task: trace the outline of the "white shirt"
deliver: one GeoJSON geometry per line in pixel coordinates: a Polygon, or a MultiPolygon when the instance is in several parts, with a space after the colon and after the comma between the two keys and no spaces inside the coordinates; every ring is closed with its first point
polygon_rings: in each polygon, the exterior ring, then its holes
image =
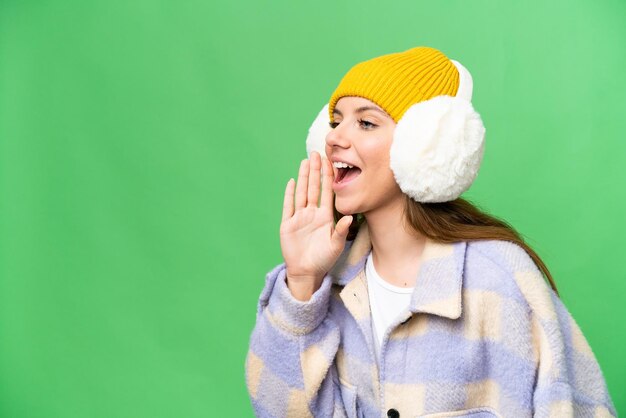
{"type": "Polygon", "coordinates": [[[376,357],[380,358],[380,351],[384,335],[392,322],[397,318],[399,314],[407,309],[410,303],[412,293],[414,288],[407,288],[395,286],[387,282],[376,272],[373,261],[372,253],[370,252],[366,262],[365,272],[367,280],[370,307],[372,319],[372,330],[375,342],[376,357]]]}

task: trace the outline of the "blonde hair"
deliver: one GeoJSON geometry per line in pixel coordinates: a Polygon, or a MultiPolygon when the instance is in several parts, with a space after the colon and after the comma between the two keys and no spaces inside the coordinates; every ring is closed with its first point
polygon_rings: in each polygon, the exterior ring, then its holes
{"type": "MultiPolygon", "coordinates": [[[[558,297],[558,290],[550,272],[545,264],[534,250],[528,245],[517,231],[506,222],[494,216],[487,214],[469,201],[460,197],[451,201],[436,203],[418,203],[405,194],[404,215],[409,225],[417,232],[437,242],[448,243],[459,241],[500,240],[510,241],[522,247],[532,259],[543,274],[558,297]]],[[[354,239],[364,219],[363,214],[357,214],[349,229],[348,240],[354,239]]],[[[334,209],[335,222],[339,220],[343,215],[334,209]]]]}

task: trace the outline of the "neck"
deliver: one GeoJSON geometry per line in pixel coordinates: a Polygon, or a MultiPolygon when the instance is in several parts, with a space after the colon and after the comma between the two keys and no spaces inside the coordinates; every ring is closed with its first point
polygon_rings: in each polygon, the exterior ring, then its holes
{"type": "Polygon", "coordinates": [[[404,199],[398,199],[386,206],[379,208],[374,212],[364,213],[367,223],[372,246],[372,256],[376,270],[384,280],[396,286],[403,287],[414,287],[421,263],[421,257],[428,238],[413,230],[406,222],[403,212],[404,199]]]}

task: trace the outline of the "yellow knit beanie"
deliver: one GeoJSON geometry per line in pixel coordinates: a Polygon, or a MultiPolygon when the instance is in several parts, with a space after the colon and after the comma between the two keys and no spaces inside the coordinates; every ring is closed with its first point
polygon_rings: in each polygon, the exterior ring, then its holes
{"type": "Polygon", "coordinates": [[[365,98],[375,103],[387,112],[397,123],[411,105],[442,95],[455,96],[459,85],[459,72],[453,63],[441,52],[436,49],[428,47],[416,47],[406,51],[380,56],[357,64],[348,71],[332,94],[329,103],[329,112],[330,120],[334,122],[333,111],[338,100],[345,96],[356,96],[365,98]]]}

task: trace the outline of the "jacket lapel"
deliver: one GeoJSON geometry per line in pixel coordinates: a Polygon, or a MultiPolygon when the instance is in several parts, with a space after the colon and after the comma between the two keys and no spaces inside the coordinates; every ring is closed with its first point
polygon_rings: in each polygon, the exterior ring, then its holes
{"type": "Polygon", "coordinates": [[[463,241],[451,243],[438,243],[428,240],[424,250],[422,262],[410,304],[410,310],[415,313],[428,313],[452,319],[460,318],[462,311],[462,291],[464,263],[467,243],[463,241]]]}
{"type": "MultiPolygon", "coordinates": [[[[428,239],[422,255],[422,261],[410,303],[409,310],[414,313],[426,313],[454,319],[460,318],[462,311],[462,291],[463,273],[467,243],[463,240],[451,243],[438,243],[428,239]]],[[[340,295],[346,307],[359,322],[370,318],[369,298],[364,268],[368,256],[371,251],[371,242],[367,224],[365,221],[361,226],[355,240],[347,243],[344,251],[330,273],[333,278],[333,282],[344,287],[340,295]]]]}

